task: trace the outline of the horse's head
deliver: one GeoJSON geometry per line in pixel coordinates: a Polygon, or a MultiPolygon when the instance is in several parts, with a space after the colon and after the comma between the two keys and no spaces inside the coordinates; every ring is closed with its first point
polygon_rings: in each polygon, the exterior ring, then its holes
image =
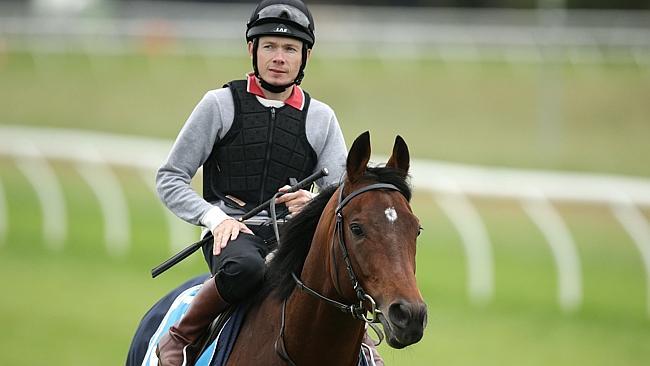
{"type": "MultiPolygon", "coordinates": [[[[389,345],[395,348],[401,348],[417,342],[421,339],[427,318],[426,305],[417,286],[415,277],[416,263],[416,240],[420,230],[419,220],[413,213],[409,204],[410,192],[405,180],[409,169],[409,154],[407,145],[400,136],[396,137],[392,155],[384,168],[367,168],[370,157],[370,142],[369,133],[365,132],[354,141],[347,159],[347,176],[343,186],[342,198],[344,203],[340,211],[342,225],[339,229],[348,252],[352,269],[364,292],[374,299],[380,312],[378,317],[384,328],[389,345]],[[391,183],[393,188],[384,188],[380,186],[364,191],[376,183],[391,183]]],[[[348,275],[339,273],[337,282],[342,283],[348,275]]],[[[359,295],[347,288],[348,296],[359,295]]],[[[371,307],[370,300],[365,302],[367,308],[371,307]]],[[[346,249],[336,247],[342,251],[346,249]]]]}

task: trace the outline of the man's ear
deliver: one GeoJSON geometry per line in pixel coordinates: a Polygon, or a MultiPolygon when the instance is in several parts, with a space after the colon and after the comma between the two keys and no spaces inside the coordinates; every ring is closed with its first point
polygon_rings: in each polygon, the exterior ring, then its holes
{"type": "Polygon", "coordinates": [[[308,49],[307,50],[307,61],[309,61],[311,56],[311,53],[312,49],[310,48],[308,49]]]}
{"type": "Polygon", "coordinates": [[[251,58],[253,57],[253,41],[250,41],[247,43],[248,53],[251,58]]]}

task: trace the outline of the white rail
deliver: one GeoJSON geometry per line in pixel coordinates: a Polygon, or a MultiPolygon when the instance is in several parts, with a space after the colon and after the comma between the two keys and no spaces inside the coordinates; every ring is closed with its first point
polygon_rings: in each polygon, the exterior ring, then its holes
{"type": "Polygon", "coordinates": [[[532,194],[529,200],[522,202],[523,207],[526,212],[533,221],[540,229],[544,235],[550,247],[555,262],[557,267],[558,279],[558,297],[561,308],[567,312],[574,311],[580,307],[582,300],[582,290],[581,267],[577,249],[569,230],[561,216],[549,201],[542,194],[532,194]]]}
{"type": "Polygon", "coordinates": [[[28,181],[33,188],[39,200],[42,211],[43,239],[50,249],[58,251],[62,250],[64,246],[67,234],[67,216],[62,188],[53,169],[37,147],[27,140],[21,139],[14,142],[14,151],[16,154],[16,165],[28,181]]]}
{"type": "MultiPolygon", "coordinates": [[[[97,199],[103,215],[104,221],[104,228],[105,242],[108,253],[114,256],[121,256],[127,253],[130,237],[129,211],[127,201],[117,178],[110,168],[108,164],[104,163],[101,158],[96,157],[96,163],[92,164],[86,162],[78,163],[76,168],[81,176],[91,189],[97,199]]],[[[98,154],[93,150],[87,150],[79,152],[90,156],[98,154]]]]}
{"type": "MultiPolygon", "coordinates": [[[[444,212],[450,219],[460,234],[467,260],[469,299],[478,304],[489,302],[494,294],[494,269],[491,243],[480,215],[467,196],[478,196],[517,200],[541,231],[549,244],[558,272],[558,302],[564,311],[578,310],[582,301],[581,267],[574,241],[560,214],[553,207],[551,202],[578,202],[599,204],[611,207],[616,217],[635,243],[642,257],[646,277],[648,312],[650,317],[650,226],[640,211],[641,207],[650,207],[650,179],[605,175],[479,167],[429,161],[415,160],[411,162],[412,182],[416,189],[430,191],[444,212]]],[[[172,141],[152,138],[121,136],[95,132],[60,129],[44,129],[13,126],[0,126],[0,155],[13,157],[38,194],[43,211],[45,235],[53,249],[60,249],[65,239],[66,219],[65,201],[55,174],[45,159],[66,160],[83,167],[81,171],[101,202],[106,219],[105,234],[110,254],[123,255],[128,249],[128,209],[117,181],[106,165],[119,165],[137,169],[152,189],[153,178],[148,176],[158,167],[169,151],[172,141]],[[109,231],[122,232],[115,237],[109,231]]],[[[172,251],[177,251],[179,243],[194,241],[192,232],[184,228],[180,221],[167,216],[172,251]]],[[[9,213],[0,190],[0,235],[3,234],[3,221],[7,223],[9,213]]],[[[376,161],[385,161],[385,157],[377,157],[376,161]]]]}
{"type": "Polygon", "coordinates": [[[447,194],[433,193],[437,203],[453,224],[461,237],[464,251],[467,261],[467,286],[470,299],[476,304],[486,304],[494,297],[494,274],[492,248],[486,228],[478,211],[457,185],[451,179],[442,181],[446,186],[447,194]]]}
{"type": "Polygon", "coordinates": [[[612,207],[615,215],[630,236],[633,240],[637,247],[641,256],[644,265],[646,276],[646,285],[647,311],[650,315],[650,225],[643,214],[634,203],[633,201],[624,195],[621,195],[619,202],[612,207]]]}

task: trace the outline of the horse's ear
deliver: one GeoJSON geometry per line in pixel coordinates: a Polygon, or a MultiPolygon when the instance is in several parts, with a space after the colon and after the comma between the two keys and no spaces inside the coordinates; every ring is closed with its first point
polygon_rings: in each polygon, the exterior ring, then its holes
{"type": "Polygon", "coordinates": [[[410,157],[408,147],[407,145],[401,136],[397,135],[395,141],[392,154],[386,165],[388,167],[396,169],[404,172],[404,175],[408,174],[409,169],[410,165],[410,157]]]}
{"type": "Polygon", "coordinates": [[[348,155],[346,164],[347,176],[350,182],[353,182],[360,178],[364,173],[370,158],[371,149],[370,146],[370,135],[368,130],[357,137],[353,143],[348,155]]]}

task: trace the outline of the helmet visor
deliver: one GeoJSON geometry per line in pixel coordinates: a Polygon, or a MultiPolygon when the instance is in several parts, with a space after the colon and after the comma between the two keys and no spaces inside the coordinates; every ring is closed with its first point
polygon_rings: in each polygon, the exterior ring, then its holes
{"type": "Polygon", "coordinates": [[[307,15],[298,9],[290,5],[282,4],[274,4],[261,9],[258,13],[258,18],[256,22],[260,21],[263,22],[266,20],[277,20],[281,19],[290,21],[308,29],[311,23],[307,15]]]}

